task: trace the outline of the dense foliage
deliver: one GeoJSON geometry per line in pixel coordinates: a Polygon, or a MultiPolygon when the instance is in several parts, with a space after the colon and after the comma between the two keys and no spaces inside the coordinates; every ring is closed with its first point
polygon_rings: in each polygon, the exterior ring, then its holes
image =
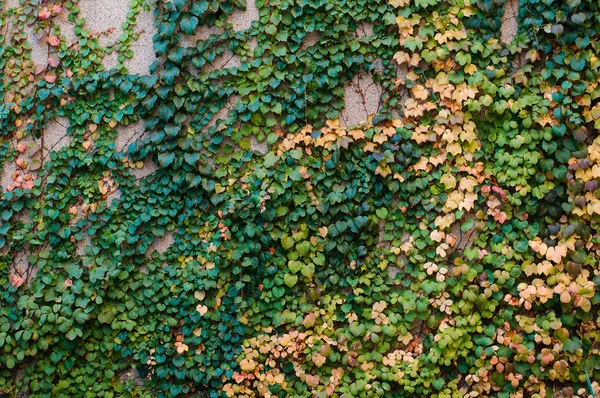
{"type": "Polygon", "coordinates": [[[0,395],[169,397],[174,396],[356,396],[511,397],[592,396],[600,376],[600,269],[598,264],[600,207],[600,86],[600,6],[593,0],[522,0],[508,4],[501,0],[257,0],[260,17],[247,30],[235,31],[230,15],[246,7],[245,0],[172,0],[149,3],[133,0],[116,42],[106,45],[101,33],[90,31],[75,0],[20,0],[18,8],[1,0],[0,165],[4,169],[0,199],[0,395]],[[381,111],[359,126],[340,126],[346,84],[359,73],[370,73],[384,90],[381,111]],[[146,76],[129,74],[126,65],[139,34],[135,23],[144,8],[152,10],[156,29],[153,41],[157,59],[146,76]],[[44,144],[45,130],[58,119],[67,121],[68,144],[57,150],[44,144]],[[502,17],[510,6],[518,7],[518,35],[509,43],[500,42],[502,17]],[[48,65],[34,64],[31,38],[47,42],[48,65]],[[122,148],[116,144],[124,129],[142,121],[144,132],[122,148]],[[222,57],[239,57],[239,65],[223,68],[210,67],[222,57]],[[116,66],[107,71],[102,61],[116,55],[116,66]],[[374,26],[372,33],[356,34],[365,24],[374,26]]]}

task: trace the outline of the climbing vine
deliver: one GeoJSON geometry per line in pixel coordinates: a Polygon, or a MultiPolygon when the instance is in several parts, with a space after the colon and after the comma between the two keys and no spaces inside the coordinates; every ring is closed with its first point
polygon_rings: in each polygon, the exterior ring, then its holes
{"type": "Polygon", "coordinates": [[[57,0],[0,1],[0,172],[0,396],[69,396],[193,397],[274,396],[588,397],[600,390],[599,284],[600,170],[599,5],[589,0],[519,0],[256,0],[257,20],[239,28],[234,17],[254,6],[246,1],[131,0],[123,22],[113,30],[94,32],[82,12],[85,2],[57,0]],[[379,110],[357,126],[341,120],[349,83],[367,73],[382,90],[379,110]],[[154,59],[145,74],[129,73],[137,42],[146,34],[138,21],[151,14],[154,59]],[[502,27],[511,11],[519,25],[514,39],[503,41],[502,27]],[[48,132],[59,125],[65,132],[50,140],[48,132]]]}

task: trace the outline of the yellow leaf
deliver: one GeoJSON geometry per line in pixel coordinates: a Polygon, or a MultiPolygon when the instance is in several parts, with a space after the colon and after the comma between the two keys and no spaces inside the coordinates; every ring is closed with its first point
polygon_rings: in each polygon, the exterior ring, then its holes
{"type": "Polygon", "coordinates": [[[256,368],[257,364],[254,360],[246,358],[244,358],[244,359],[240,361],[240,367],[243,371],[250,372],[254,370],[256,368]]]}
{"type": "Polygon", "coordinates": [[[105,181],[101,180],[97,182],[99,183],[98,184],[99,190],[102,195],[106,195],[108,191],[108,186],[103,182],[105,181]]]}
{"type": "Polygon", "coordinates": [[[463,142],[467,142],[469,143],[474,142],[477,138],[477,137],[474,131],[471,131],[465,130],[460,133],[460,137],[463,142]]]}
{"type": "Polygon", "coordinates": [[[550,261],[552,261],[556,263],[560,263],[561,262],[563,257],[566,256],[567,252],[567,248],[559,245],[559,246],[552,247],[548,247],[546,254],[546,259],[550,261]]]}
{"type": "Polygon", "coordinates": [[[593,197],[592,201],[588,201],[586,209],[588,214],[591,215],[596,214],[600,214],[600,202],[598,199],[594,198],[593,197]]]}
{"type": "Polygon", "coordinates": [[[349,133],[350,136],[355,140],[363,139],[365,136],[364,137],[364,132],[361,130],[354,129],[356,130],[351,130],[349,133]]]}
{"type": "Polygon", "coordinates": [[[398,173],[394,173],[393,178],[401,182],[403,182],[406,180],[398,173]]]}
{"type": "Polygon", "coordinates": [[[319,368],[325,363],[326,359],[326,357],[318,353],[312,355],[312,362],[319,368]]]}
{"type": "Polygon", "coordinates": [[[388,164],[382,167],[382,165],[378,165],[375,173],[376,175],[380,175],[384,177],[388,176],[391,172],[391,169],[388,164]]]}
{"type": "Polygon", "coordinates": [[[370,142],[367,142],[364,147],[363,150],[366,152],[375,152],[376,147],[374,143],[370,142]]]}
{"type": "Polygon", "coordinates": [[[464,67],[465,74],[466,73],[470,75],[471,75],[477,71],[477,67],[473,64],[469,64],[464,67]]]}
{"type": "Polygon", "coordinates": [[[462,151],[461,145],[456,142],[449,144],[446,148],[448,152],[455,156],[461,153],[462,151]]]}
{"type": "Polygon", "coordinates": [[[445,236],[445,233],[437,230],[433,230],[430,234],[430,238],[434,241],[437,242],[441,242],[445,236]]]}
{"type": "Polygon", "coordinates": [[[385,134],[381,133],[380,134],[376,134],[373,138],[373,142],[381,144],[387,141],[388,137],[385,134]]]}
{"type": "Polygon", "coordinates": [[[393,57],[393,58],[399,66],[410,61],[410,55],[407,53],[402,51],[398,51],[393,57]]]}
{"type": "Polygon", "coordinates": [[[424,100],[428,98],[429,94],[428,90],[423,86],[421,85],[416,85],[411,88],[411,91],[413,95],[416,99],[424,100]]]}
{"type": "Polygon", "coordinates": [[[446,189],[452,189],[456,187],[456,181],[455,177],[450,174],[445,174],[441,177],[440,182],[442,182],[444,184],[446,189]]]}
{"type": "Polygon", "coordinates": [[[196,308],[196,309],[200,314],[201,316],[205,315],[208,311],[208,307],[204,305],[199,304],[196,308]]]}
{"type": "Polygon", "coordinates": [[[426,157],[422,156],[418,162],[413,166],[413,169],[416,171],[422,170],[426,170],[426,165],[427,167],[428,160],[426,157]]]}
{"type": "Polygon", "coordinates": [[[321,227],[317,230],[319,230],[319,235],[323,238],[325,238],[327,236],[328,232],[328,228],[325,226],[323,227],[321,227]]]}
{"type": "Polygon", "coordinates": [[[591,303],[589,299],[582,297],[581,299],[580,306],[585,312],[589,312],[591,309],[591,303]]]}
{"type": "Polygon", "coordinates": [[[460,180],[460,184],[459,185],[461,190],[469,192],[473,192],[475,187],[477,186],[477,181],[475,178],[468,176],[470,177],[465,177],[460,180]]]}

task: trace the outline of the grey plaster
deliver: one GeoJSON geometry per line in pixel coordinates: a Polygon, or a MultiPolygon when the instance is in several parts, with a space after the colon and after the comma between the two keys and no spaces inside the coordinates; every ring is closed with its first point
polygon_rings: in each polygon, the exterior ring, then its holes
{"type": "Polygon", "coordinates": [[[13,276],[25,278],[25,283],[29,284],[29,283],[35,276],[37,274],[38,268],[29,262],[28,257],[31,252],[27,249],[17,252],[14,258],[12,266],[10,268],[10,276],[9,280],[13,279],[13,276]]]}
{"type": "Polygon", "coordinates": [[[258,41],[256,37],[252,37],[247,43],[249,47],[252,52],[253,53],[256,48],[258,44],[258,41]]]}
{"type": "Polygon", "coordinates": [[[118,64],[118,57],[117,53],[114,51],[109,54],[105,55],[102,60],[102,64],[106,70],[108,70],[116,68],[118,64]]]}
{"type": "Polygon", "coordinates": [[[217,35],[224,32],[224,29],[214,26],[208,26],[202,25],[196,28],[193,35],[182,35],[180,43],[183,47],[192,47],[196,46],[198,41],[203,41],[208,39],[212,35],[217,35]]]}
{"type": "Polygon", "coordinates": [[[259,11],[255,3],[255,0],[247,0],[247,6],[245,11],[237,10],[237,8],[227,20],[232,23],[233,29],[237,31],[241,31],[249,29],[254,21],[257,21],[259,18],[259,11]]]}
{"type": "Polygon", "coordinates": [[[305,50],[311,47],[317,43],[318,43],[321,37],[322,36],[320,32],[316,31],[312,32],[310,32],[305,35],[302,41],[301,48],[305,50]]]}
{"type": "Polygon", "coordinates": [[[17,8],[20,6],[19,1],[20,0],[7,0],[5,4],[5,7],[6,9],[17,8]]]}
{"type": "Polygon", "coordinates": [[[127,69],[130,74],[137,74],[144,75],[149,73],[149,68],[156,59],[155,53],[153,47],[153,36],[158,32],[154,24],[154,16],[152,11],[148,11],[142,10],[137,17],[137,24],[136,28],[139,33],[138,39],[132,43],[131,48],[134,54],[133,58],[126,60],[124,63],[127,69]]]}
{"type": "Polygon", "coordinates": [[[44,157],[46,158],[51,151],[58,151],[62,148],[69,145],[72,140],[71,136],[67,135],[67,128],[69,124],[69,119],[62,117],[48,122],[44,131],[44,157]]]}
{"type": "Polygon", "coordinates": [[[159,253],[165,253],[168,249],[175,241],[172,232],[166,231],[163,237],[157,238],[148,246],[147,254],[150,255],[155,251],[159,253]]]}
{"type": "Polygon", "coordinates": [[[518,0],[508,0],[505,4],[505,12],[502,18],[501,33],[501,41],[506,44],[508,44],[512,42],[516,35],[518,30],[518,0]]]}
{"type": "Polygon", "coordinates": [[[119,199],[121,196],[121,191],[119,188],[115,188],[109,192],[106,196],[106,202],[108,207],[110,207],[112,206],[114,201],[119,199]]]}
{"type": "Polygon", "coordinates": [[[46,38],[36,35],[33,28],[29,26],[24,27],[25,34],[27,34],[28,40],[32,47],[31,52],[32,61],[36,65],[46,66],[48,64],[49,46],[47,43],[46,38]]]}
{"type": "Polygon", "coordinates": [[[265,137],[262,142],[258,142],[257,138],[253,136],[251,137],[250,138],[250,147],[252,151],[256,151],[262,154],[266,154],[268,151],[267,139],[265,137]]]}
{"type": "Polygon", "coordinates": [[[144,178],[149,175],[154,173],[158,170],[158,166],[149,158],[148,158],[144,160],[142,168],[132,168],[130,169],[131,173],[135,176],[137,180],[144,178]]]}
{"type": "Polygon", "coordinates": [[[86,0],[80,4],[80,17],[84,18],[91,33],[103,33],[99,39],[99,43],[104,46],[114,43],[122,31],[121,25],[126,19],[127,12],[130,11],[129,0],[86,0]]]}
{"type": "Polygon", "coordinates": [[[362,122],[367,120],[370,115],[374,114],[379,111],[381,97],[383,89],[380,85],[374,82],[371,74],[367,73],[361,73],[356,75],[346,87],[344,97],[345,103],[345,107],[340,116],[340,124],[347,127],[354,126],[362,122]]]}
{"type": "Polygon", "coordinates": [[[91,239],[89,235],[85,234],[81,240],[77,241],[76,246],[76,250],[75,254],[78,256],[82,256],[85,255],[86,248],[90,246],[91,246],[91,239]]]}
{"type": "Polygon", "coordinates": [[[77,38],[74,31],[75,24],[68,20],[68,11],[64,10],[55,18],[55,22],[59,25],[61,31],[61,35],[65,36],[69,44],[72,44],[76,42],[77,38]]]}
{"type": "Polygon", "coordinates": [[[14,162],[4,162],[2,166],[2,171],[0,174],[0,184],[2,187],[2,191],[6,191],[8,188],[13,186],[13,182],[16,175],[16,166],[14,162]]]}
{"type": "Polygon", "coordinates": [[[131,123],[125,126],[120,126],[116,128],[118,134],[115,140],[115,150],[123,152],[127,152],[129,144],[133,143],[140,140],[144,135],[145,131],[144,130],[143,123],[140,119],[140,121],[133,123],[131,123]]]}
{"type": "Polygon", "coordinates": [[[468,247],[472,247],[475,240],[479,234],[476,227],[477,219],[475,212],[471,211],[471,212],[465,214],[461,220],[452,224],[449,234],[454,235],[457,239],[454,248],[461,251],[468,247]],[[461,225],[463,225],[470,220],[476,221],[469,230],[463,232],[461,229],[461,225]]]}

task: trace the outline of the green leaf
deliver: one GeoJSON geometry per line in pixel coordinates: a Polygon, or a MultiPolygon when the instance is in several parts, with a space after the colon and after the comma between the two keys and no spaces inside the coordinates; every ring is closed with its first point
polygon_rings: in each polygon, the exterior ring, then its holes
{"type": "Polygon", "coordinates": [[[469,230],[473,227],[474,223],[474,221],[473,219],[469,219],[461,225],[461,231],[464,232],[468,231],[469,230]]]}
{"type": "Polygon", "coordinates": [[[271,167],[279,160],[279,156],[278,156],[272,152],[270,152],[266,154],[264,160],[264,165],[266,168],[270,168],[271,167]]]}
{"type": "Polygon", "coordinates": [[[310,250],[311,244],[310,246],[310,242],[306,241],[304,241],[296,245],[296,249],[302,256],[306,256],[310,250]]]}
{"type": "Polygon", "coordinates": [[[379,218],[384,220],[387,219],[388,214],[388,210],[385,208],[380,208],[376,210],[376,214],[379,218]]]}
{"type": "Polygon", "coordinates": [[[581,340],[579,338],[575,337],[572,339],[568,339],[564,342],[563,346],[563,350],[567,352],[575,353],[577,350],[582,348],[581,340]]]}
{"type": "Polygon", "coordinates": [[[288,266],[290,270],[294,273],[296,273],[301,270],[304,266],[304,264],[298,261],[289,261],[288,266]]]}
{"type": "Polygon", "coordinates": [[[66,334],[66,338],[69,340],[74,340],[77,336],[77,335],[76,331],[72,329],[66,334]]]}
{"type": "Polygon", "coordinates": [[[514,249],[517,251],[522,253],[527,251],[528,247],[528,241],[526,240],[519,240],[514,243],[514,249]]]}
{"type": "Polygon", "coordinates": [[[282,298],[285,293],[285,288],[284,288],[280,286],[277,286],[272,289],[273,295],[276,298],[282,298]]]}
{"type": "Polygon", "coordinates": [[[189,17],[183,17],[180,23],[180,27],[183,32],[189,35],[193,34],[194,30],[197,26],[199,21],[197,17],[193,16],[189,17]]]}
{"type": "Polygon", "coordinates": [[[284,282],[287,286],[291,288],[292,287],[296,284],[298,280],[298,276],[294,274],[288,273],[284,276],[284,282]]]}
{"type": "Polygon", "coordinates": [[[285,235],[281,237],[281,239],[282,247],[286,250],[287,250],[291,249],[294,245],[295,244],[295,240],[293,238],[286,235],[285,235]]]}
{"type": "Polygon", "coordinates": [[[431,384],[438,390],[441,390],[445,383],[443,378],[436,378],[438,379],[433,380],[431,384]]]}
{"type": "Polygon", "coordinates": [[[315,272],[315,268],[314,264],[308,264],[301,268],[301,273],[310,280],[312,280],[315,272]]]}
{"type": "Polygon", "coordinates": [[[175,153],[173,152],[168,152],[166,153],[162,153],[158,155],[158,161],[160,165],[164,167],[168,166],[173,163],[173,162],[175,158],[175,153]]]}

